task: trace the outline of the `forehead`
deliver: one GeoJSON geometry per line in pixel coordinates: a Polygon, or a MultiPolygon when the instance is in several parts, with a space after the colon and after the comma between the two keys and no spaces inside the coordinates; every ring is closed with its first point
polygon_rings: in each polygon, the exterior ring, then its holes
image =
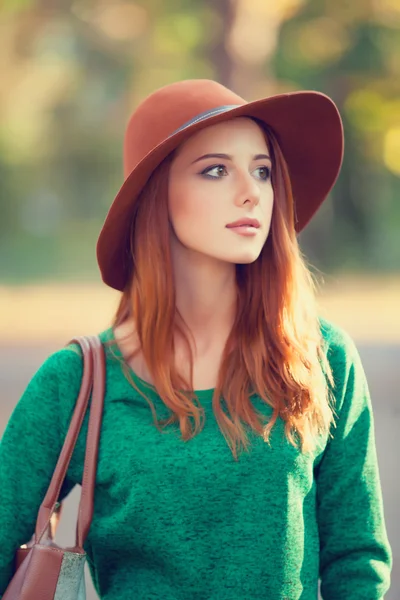
{"type": "Polygon", "coordinates": [[[251,147],[251,151],[264,150],[268,149],[268,144],[266,139],[266,135],[259,125],[252,119],[245,117],[239,117],[224,122],[209,126],[195,133],[178,148],[176,152],[176,156],[199,151],[208,151],[213,150],[221,152],[227,152],[234,146],[244,145],[251,147]]]}

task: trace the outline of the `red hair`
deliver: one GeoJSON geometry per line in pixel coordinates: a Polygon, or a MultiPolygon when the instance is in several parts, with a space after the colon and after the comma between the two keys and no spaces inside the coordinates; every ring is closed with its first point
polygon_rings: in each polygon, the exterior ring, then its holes
{"type": "MultiPolygon", "coordinates": [[[[331,391],[334,385],[331,370],[325,354],[315,295],[315,282],[300,251],[294,226],[294,205],[287,166],[274,134],[262,124],[272,156],[272,183],[274,191],[274,204],[270,233],[258,259],[250,264],[236,266],[237,292],[237,307],[236,318],[225,347],[213,400],[214,415],[236,461],[241,446],[247,451],[249,444],[243,424],[247,424],[267,441],[278,418],[285,420],[285,433],[290,443],[296,447],[299,440],[303,452],[314,449],[318,434],[328,434],[333,419],[331,391]],[[270,421],[263,424],[249,399],[254,392],[274,409],[270,421]],[[221,399],[225,401],[229,416],[222,410],[221,399]]],[[[194,395],[192,382],[193,358],[189,341],[190,332],[176,308],[169,240],[168,191],[168,177],[173,155],[169,155],[153,173],[136,204],[132,222],[130,252],[132,260],[132,275],[122,295],[113,323],[114,328],[130,317],[134,320],[142,354],[158,394],[171,412],[170,418],[158,422],[153,403],[139,390],[150,406],[158,430],[178,421],[183,440],[189,440],[201,431],[204,412],[194,395]],[[180,333],[187,346],[190,363],[190,382],[181,377],[174,364],[174,340],[171,334],[174,330],[180,333]],[[195,419],[193,430],[189,417],[195,419]]],[[[132,385],[137,389],[127,369],[124,370],[132,385]]]]}

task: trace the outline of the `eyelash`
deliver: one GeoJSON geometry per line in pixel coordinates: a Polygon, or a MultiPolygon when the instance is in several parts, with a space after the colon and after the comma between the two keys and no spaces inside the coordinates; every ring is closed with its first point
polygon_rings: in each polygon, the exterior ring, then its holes
{"type": "MultiPolygon", "coordinates": [[[[220,177],[216,177],[208,174],[210,170],[211,171],[219,167],[224,167],[222,168],[226,169],[225,165],[221,164],[216,164],[205,169],[199,174],[201,175],[208,178],[214,180],[222,178],[220,177]]],[[[271,175],[271,171],[270,167],[264,166],[259,166],[261,167],[257,167],[257,169],[264,169],[268,172],[264,180],[261,177],[261,181],[268,181],[271,175]]]]}

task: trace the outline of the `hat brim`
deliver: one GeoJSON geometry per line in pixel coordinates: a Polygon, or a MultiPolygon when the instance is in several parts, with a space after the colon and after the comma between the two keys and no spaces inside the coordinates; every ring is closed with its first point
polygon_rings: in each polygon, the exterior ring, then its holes
{"type": "Polygon", "coordinates": [[[252,117],[264,122],[274,131],[288,167],[295,206],[295,228],[298,233],[305,227],[331,190],[339,174],[343,158],[344,141],[342,121],[334,102],[323,93],[311,91],[301,91],[271,97],[247,103],[201,119],[179,130],[161,143],[145,156],[125,180],[114,200],[107,215],[97,243],[97,257],[103,281],[112,288],[122,291],[125,287],[130,268],[127,250],[132,215],[139,195],[154,170],[169,154],[194,133],[206,127],[241,116],[252,117]]]}

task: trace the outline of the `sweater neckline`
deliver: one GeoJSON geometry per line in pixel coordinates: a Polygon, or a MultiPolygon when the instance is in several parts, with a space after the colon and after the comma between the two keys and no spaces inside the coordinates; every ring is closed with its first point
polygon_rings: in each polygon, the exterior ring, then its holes
{"type": "MultiPolygon", "coordinates": [[[[137,387],[145,394],[150,394],[156,398],[160,398],[156,388],[151,384],[141,378],[137,374],[125,360],[120,347],[115,337],[113,327],[110,327],[102,333],[101,337],[104,342],[112,342],[112,347],[110,344],[109,349],[111,354],[124,364],[126,370],[137,387]]],[[[194,390],[194,393],[200,401],[212,401],[215,389],[215,388],[194,390]]]]}

